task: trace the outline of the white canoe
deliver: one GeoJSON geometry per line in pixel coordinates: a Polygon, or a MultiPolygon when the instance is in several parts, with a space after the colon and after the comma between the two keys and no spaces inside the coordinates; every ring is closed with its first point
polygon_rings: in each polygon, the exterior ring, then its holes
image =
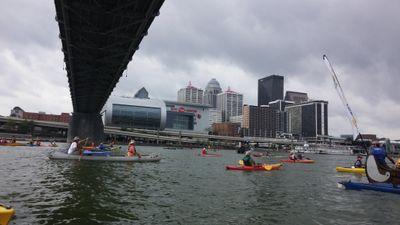
{"type": "Polygon", "coordinates": [[[56,160],[76,160],[97,161],[103,161],[124,162],[136,162],[140,163],[145,162],[158,162],[162,159],[157,155],[153,155],[143,156],[140,158],[136,157],[116,156],[87,156],[73,155],[69,155],[65,153],[57,151],[49,154],[49,159],[56,160]]]}

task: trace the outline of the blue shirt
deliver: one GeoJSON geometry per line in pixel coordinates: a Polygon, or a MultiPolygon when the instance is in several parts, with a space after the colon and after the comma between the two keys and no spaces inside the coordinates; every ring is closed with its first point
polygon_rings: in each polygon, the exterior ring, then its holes
{"type": "Polygon", "coordinates": [[[382,148],[378,147],[374,147],[373,149],[372,147],[372,152],[371,152],[374,156],[378,163],[382,164],[386,164],[385,160],[386,156],[386,151],[382,148]]]}

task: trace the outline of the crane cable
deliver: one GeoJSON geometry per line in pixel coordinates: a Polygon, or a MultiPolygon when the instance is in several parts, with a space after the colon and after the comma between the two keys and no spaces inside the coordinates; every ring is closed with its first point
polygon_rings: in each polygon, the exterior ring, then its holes
{"type": "Polygon", "coordinates": [[[368,150],[366,146],[365,145],[364,140],[359,129],[356,118],[348,103],[347,99],[344,94],[344,92],[341,86],[336,73],[334,69],[327,56],[325,55],[323,55],[323,59],[328,68],[331,72],[333,81],[336,89],[343,104],[347,110],[351,118],[350,119],[351,122],[354,126],[362,142],[367,154],[368,154],[368,150]]]}

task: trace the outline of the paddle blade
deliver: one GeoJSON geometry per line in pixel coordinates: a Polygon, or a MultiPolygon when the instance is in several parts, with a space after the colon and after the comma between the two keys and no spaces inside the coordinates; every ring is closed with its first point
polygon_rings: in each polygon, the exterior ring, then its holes
{"type": "Polygon", "coordinates": [[[242,165],[244,164],[243,160],[239,160],[239,164],[242,165]]]}
{"type": "Polygon", "coordinates": [[[268,171],[272,170],[274,168],[270,165],[264,165],[264,169],[268,171]]]}

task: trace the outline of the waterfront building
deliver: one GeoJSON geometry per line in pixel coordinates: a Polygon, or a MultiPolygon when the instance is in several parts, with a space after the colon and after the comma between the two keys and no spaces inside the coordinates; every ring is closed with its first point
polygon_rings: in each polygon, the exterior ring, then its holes
{"type": "Polygon", "coordinates": [[[143,87],[142,88],[138,90],[134,96],[134,98],[136,98],[149,99],[148,91],[143,87]]]}
{"type": "Polygon", "coordinates": [[[310,101],[288,106],[286,106],[285,110],[288,115],[288,132],[294,135],[302,137],[315,137],[323,135],[328,135],[328,101],[316,100],[314,101],[310,101]]]}
{"type": "Polygon", "coordinates": [[[10,117],[14,117],[22,119],[30,120],[34,120],[47,121],[54,122],[69,123],[71,115],[68,113],[62,113],[59,115],[51,114],[47,114],[44,112],[37,112],[39,113],[33,112],[26,112],[21,108],[17,106],[11,110],[10,117]]]}
{"type": "MultiPolygon", "coordinates": [[[[376,134],[361,134],[362,138],[362,140],[371,142],[379,140],[378,139],[376,134]]],[[[357,141],[361,141],[361,139],[360,134],[358,134],[355,139],[357,141]]]]}
{"type": "Polygon", "coordinates": [[[222,122],[226,122],[230,121],[230,117],[233,116],[237,116],[242,115],[243,105],[243,95],[239,93],[233,91],[228,88],[228,90],[223,93],[218,94],[217,97],[217,108],[222,111],[222,122]]]}
{"type": "Polygon", "coordinates": [[[71,116],[69,113],[62,113],[59,115],[51,114],[47,114],[44,112],[34,113],[36,112],[24,112],[23,115],[23,119],[30,120],[36,120],[47,121],[56,122],[69,123],[71,116]]]}
{"type": "Polygon", "coordinates": [[[192,86],[191,82],[189,82],[188,86],[179,90],[178,92],[178,96],[177,101],[180,102],[192,103],[199,104],[203,104],[203,90],[200,89],[193,86],[192,86]]]}
{"type": "Polygon", "coordinates": [[[213,133],[214,135],[227,136],[240,136],[240,124],[238,123],[224,122],[222,123],[214,123],[212,126],[213,133]]]}
{"type": "Polygon", "coordinates": [[[272,108],[280,111],[284,111],[285,107],[291,105],[292,105],[295,103],[291,101],[281,100],[276,100],[274,101],[270,101],[268,105],[272,108]]]}
{"type": "Polygon", "coordinates": [[[166,107],[165,102],[161,100],[142,98],[122,97],[110,96],[107,102],[103,108],[103,121],[104,125],[117,127],[124,128],[134,128],[145,129],[162,130],[165,128],[166,120],[166,107]]]}
{"type": "Polygon", "coordinates": [[[210,120],[210,111],[211,106],[207,105],[192,103],[188,103],[169,101],[164,101],[166,105],[167,118],[166,121],[166,129],[171,130],[178,130],[191,131],[199,133],[207,133],[209,130],[212,124],[210,120]]]}
{"type": "Polygon", "coordinates": [[[230,118],[230,122],[235,123],[239,123],[242,127],[243,123],[243,115],[238,115],[240,116],[231,116],[230,118]]]}
{"type": "Polygon", "coordinates": [[[11,110],[10,117],[14,117],[22,119],[23,117],[24,110],[18,106],[15,107],[11,110]]]}
{"type": "Polygon", "coordinates": [[[209,110],[209,122],[212,126],[213,123],[221,123],[222,121],[222,111],[217,109],[211,108],[209,110]]]}
{"type": "Polygon", "coordinates": [[[268,105],[269,102],[276,100],[283,100],[284,81],[284,77],[279,75],[272,75],[265,77],[258,80],[258,106],[264,105],[268,105]]]}
{"type": "Polygon", "coordinates": [[[212,108],[217,108],[217,95],[223,92],[218,81],[214,78],[212,78],[208,83],[205,89],[204,96],[203,101],[204,99],[204,104],[207,104],[212,106],[212,108]]]}
{"type": "Polygon", "coordinates": [[[294,104],[298,104],[303,102],[307,102],[309,100],[308,97],[307,93],[291,91],[286,91],[285,97],[285,101],[290,101],[296,103],[294,104]]]}
{"type": "Polygon", "coordinates": [[[274,138],[279,134],[287,132],[286,119],[287,115],[285,112],[277,110],[266,105],[259,106],[249,105],[244,105],[243,110],[243,123],[242,128],[245,136],[260,137],[270,137],[274,138]]]}

